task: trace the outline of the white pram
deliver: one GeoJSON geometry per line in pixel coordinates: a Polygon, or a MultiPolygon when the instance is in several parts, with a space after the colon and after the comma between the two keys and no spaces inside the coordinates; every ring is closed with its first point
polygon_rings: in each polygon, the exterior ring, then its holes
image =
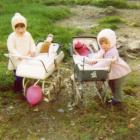
{"type": "Polygon", "coordinates": [[[106,99],[107,94],[106,93],[108,86],[107,82],[108,78],[108,74],[110,69],[110,65],[112,60],[107,60],[109,65],[106,67],[94,67],[94,65],[90,65],[86,62],[90,59],[92,59],[98,62],[99,61],[101,62],[105,60],[103,59],[96,59],[95,60],[94,55],[99,49],[97,42],[96,37],[74,37],[72,41],[72,47],[71,45],[72,54],[74,69],[73,75],[71,77],[72,89],[71,104],[72,106],[79,105],[83,99],[84,93],[83,95],[85,89],[83,88],[87,88],[89,87],[84,87],[84,83],[88,82],[92,82],[93,91],[94,95],[98,95],[98,96],[101,100],[102,103],[104,103],[106,99]],[[82,56],[78,54],[75,53],[75,44],[77,41],[80,42],[84,43],[86,47],[87,46],[90,47],[90,53],[87,58],[87,56],[82,56]]]}
{"type": "MultiPolygon", "coordinates": [[[[58,87],[58,83],[56,83],[49,81],[46,80],[47,78],[53,74],[56,69],[58,69],[58,64],[63,60],[64,56],[63,50],[58,53],[59,44],[55,43],[54,42],[50,48],[53,49],[48,52],[50,53],[38,53],[37,56],[33,57],[22,57],[23,60],[20,62],[16,69],[16,75],[22,77],[23,77],[23,81],[24,95],[25,95],[28,82],[29,82],[29,79],[33,80],[34,78],[34,85],[39,83],[39,84],[41,83],[43,93],[46,95],[45,101],[50,101],[51,99],[51,92],[49,91],[53,90],[50,88],[55,88],[55,85],[57,84],[58,87]],[[48,86],[49,84],[49,88],[48,86]]],[[[55,76],[55,82],[59,82],[59,86],[60,84],[60,76],[58,72],[57,72],[55,76]]],[[[9,58],[13,65],[15,64],[12,61],[12,57],[19,57],[11,54],[5,54],[5,56],[9,57],[9,58]]]]}

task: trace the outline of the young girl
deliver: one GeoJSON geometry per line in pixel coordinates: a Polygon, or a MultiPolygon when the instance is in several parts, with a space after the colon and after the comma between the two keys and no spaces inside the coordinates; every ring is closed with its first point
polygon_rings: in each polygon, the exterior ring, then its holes
{"type": "Polygon", "coordinates": [[[34,41],[30,33],[26,31],[27,26],[27,22],[25,18],[19,13],[15,13],[15,14],[12,18],[11,22],[13,31],[8,37],[7,44],[8,50],[10,54],[18,56],[19,57],[12,57],[12,63],[9,59],[8,69],[14,71],[15,80],[14,85],[14,90],[15,92],[19,92],[22,91],[22,77],[20,77],[16,76],[16,68],[19,63],[20,63],[22,55],[23,56],[34,56],[36,52],[35,45],[34,41]]]}
{"type": "Polygon", "coordinates": [[[100,49],[100,51],[98,53],[99,56],[103,58],[104,58],[105,61],[96,63],[95,61],[91,61],[88,63],[93,64],[94,64],[94,67],[104,67],[109,65],[110,64],[109,61],[106,61],[109,58],[113,59],[112,63],[111,61],[111,66],[109,74],[109,79],[108,83],[111,89],[113,96],[112,100],[111,98],[111,103],[114,105],[118,104],[122,102],[121,91],[122,93],[122,86],[124,78],[127,74],[131,72],[131,70],[130,68],[125,61],[120,58],[118,51],[116,47],[116,37],[115,32],[109,29],[104,29],[98,34],[97,39],[100,49]],[[102,55],[99,55],[100,54],[102,55]]]}

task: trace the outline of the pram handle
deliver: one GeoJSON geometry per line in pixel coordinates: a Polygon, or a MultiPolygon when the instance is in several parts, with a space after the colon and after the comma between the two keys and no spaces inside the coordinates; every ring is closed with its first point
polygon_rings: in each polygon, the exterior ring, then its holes
{"type": "Polygon", "coordinates": [[[95,61],[100,62],[98,61],[103,61],[107,60],[108,61],[113,62],[117,59],[115,58],[93,58],[83,57],[84,60],[85,58],[85,62],[88,61],[93,61],[91,60],[95,61]]]}
{"type": "Polygon", "coordinates": [[[11,54],[4,54],[4,56],[8,57],[13,65],[15,67],[13,62],[11,58],[11,57],[15,57],[23,59],[27,59],[35,61],[37,61],[41,62],[46,72],[47,73],[48,73],[44,63],[42,60],[36,59],[33,57],[26,56],[22,56],[11,54]]]}

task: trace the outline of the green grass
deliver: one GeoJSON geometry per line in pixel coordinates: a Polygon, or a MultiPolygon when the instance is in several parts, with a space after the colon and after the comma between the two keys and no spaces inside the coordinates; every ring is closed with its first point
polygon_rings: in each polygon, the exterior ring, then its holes
{"type": "Polygon", "coordinates": [[[140,7],[140,5],[136,4],[129,3],[129,1],[127,0],[56,0],[58,1],[54,0],[45,0],[47,1],[41,0],[34,0],[34,1],[42,3],[46,5],[77,5],[75,4],[80,5],[92,5],[100,7],[104,7],[111,6],[118,8],[122,8],[120,9],[124,8],[135,9],[139,9],[140,7]]]}
{"type": "MultiPolygon", "coordinates": [[[[29,106],[25,99],[21,99],[21,95],[16,95],[11,91],[12,87],[13,79],[13,73],[7,70],[7,64],[8,60],[2,55],[7,52],[6,41],[9,34],[12,31],[10,22],[11,18],[16,11],[20,12],[27,18],[28,22],[28,29],[31,33],[33,37],[36,41],[39,39],[45,38],[48,33],[54,33],[54,40],[62,45],[62,48],[68,56],[67,52],[68,48],[73,36],[81,33],[82,31],[76,28],[67,28],[56,26],[55,21],[62,20],[71,16],[71,12],[70,12],[68,7],[64,6],[63,1],[65,5],[70,4],[68,3],[87,4],[92,1],[86,0],[69,0],[71,1],[65,0],[20,0],[0,0],[0,29],[1,33],[0,46],[0,113],[0,139],[9,139],[13,140],[26,139],[36,140],[46,138],[44,139],[65,140],[125,140],[135,140],[140,139],[140,104],[139,87],[140,79],[139,81],[140,73],[138,72],[132,73],[128,75],[124,89],[129,96],[125,96],[125,104],[124,108],[119,109],[114,107],[110,108],[104,106],[92,98],[89,98],[87,106],[71,111],[67,110],[67,104],[69,100],[67,91],[64,87],[60,93],[60,97],[58,101],[54,103],[49,103],[43,102],[34,108],[29,106]],[[63,114],[56,111],[60,108],[62,108],[66,111],[63,114]],[[135,127],[128,127],[132,123],[135,127]],[[134,92],[134,96],[129,92],[134,92]],[[34,110],[38,108],[38,111],[34,110]],[[134,120],[131,118],[137,118],[134,120]],[[53,5],[57,5],[56,7],[53,5]]],[[[108,28],[117,29],[119,25],[123,21],[118,17],[110,16],[112,17],[106,17],[100,20],[99,21],[99,25],[96,29],[92,29],[95,34],[103,28],[108,27],[108,28]]],[[[68,63],[69,67],[72,68],[71,64],[68,63]]],[[[67,65],[64,63],[63,68],[67,65]]],[[[102,7],[106,3],[102,3],[102,7]]],[[[110,1],[111,4],[115,1],[110,1]]],[[[139,63],[138,60],[135,65],[139,63]]],[[[134,64],[132,61],[132,67],[134,64]]]]}
{"type": "Polygon", "coordinates": [[[107,17],[100,19],[99,23],[102,24],[108,24],[111,23],[109,24],[117,23],[121,23],[123,21],[119,18],[121,17],[115,16],[107,16],[107,17]]]}
{"type": "Polygon", "coordinates": [[[128,83],[130,87],[134,88],[135,87],[140,86],[140,79],[138,78],[140,75],[138,72],[132,72],[128,78],[127,79],[127,83],[128,83]]]}
{"type": "Polygon", "coordinates": [[[56,0],[58,1],[54,0],[49,0],[43,1],[45,0],[40,0],[40,3],[42,3],[46,5],[91,5],[93,1],[94,0],[56,0]]]}
{"type": "Polygon", "coordinates": [[[11,89],[12,84],[14,79],[13,78],[13,73],[7,69],[7,63],[3,62],[4,63],[0,63],[0,69],[1,67],[0,72],[0,89],[1,91],[5,91],[11,89]]]}
{"type": "MultiPolygon", "coordinates": [[[[47,34],[51,33],[54,34],[54,42],[57,42],[61,44],[65,44],[65,46],[64,48],[67,48],[68,47],[68,43],[71,41],[72,37],[78,34],[79,34],[80,30],[75,28],[67,28],[56,26],[55,27],[55,22],[59,20],[61,20],[67,18],[71,16],[71,13],[68,7],[64,6],[57,6],[59,7],[52,6],[48,6],[38,2],[33,2],[33,3],[30,1],[28,2],[25,0],[18,2],[20,1],[13,0],[13,3],[8,1],[1,1],[0,4],[2,8],[1,12],[0,21],[0,29],[2,32],[0,43],[0,47],[2,50],[1,54],[5,52],[6,52],[6,42],[8,35],[12,32],[11,25],[11,19],[15,12],[19,12],[25,16],[27,18],[28,26],[27,30],[31,33],[35,41],[41,40],[46,38],[47,34]]],[[[2,58],[3,60],[3,55],[1,55],[2,58]]],[[[64,49],[64,51],[67,50],[65,49],[64,49]]]]}
{"type": "MultiPolygon", "coordinates": [[[[35,3],[32,4],[28,3],[29,4],[23,3],[16,3],[18,4],[14,4],[4,5],[4,8],[2,16],[0,16],[0,22],[1,22],[0,26],[0,30],[4,31],[2,36],[1,41],[6,41],[6,39],[8,35],[12,30],[11,27],[11,22],[10,24],[11,19],[15,12],[19,12],[23,14],[27,19],[28,23],[28,29],[36,40],[39,37],[45,36],[49,33],[54,31],[53,30],[57,28],[57,27],[54,26],[54,24],[56,20],[60,20],[66,18],[68,18],[71,14],[68,8],[63,6],[57,7],[52,6],[48,7],[44,5],[35,3]],[[30,14],[31,13],[33,14],[30,14]]],[[[65,29],[66,31],[68,30],[66,29],[65,29]]]]}
{"type": "Polygon", "coordinates": [[[93,0],[93,4],[96,6],[100,7],[104,7],[111,6],[122,9],[124,8],[133,9],[139,9],[140,7],[140,5],[136,4],[129,3],[129,1],[127,0],[93,0]]]}
{"type": "Polygon", "coordinates": [[[93,4],[94,2],[94,5],[101,7],[113,6],[117,8],[127,8],[128,7],[127,4],[127,0],[94,0],[93,4]]]}
{"type": "Polygon", "coordinates": [[[120,17],[116,16],[107,16],[105,17],[101,19],[100,19],[98,23],[99,23],[98,26],[97,26],[92,29],[92,33],[96,35],[98,34],[96,33],[100,33],[98,32],[105,28],[109,28],[113,30],[119,29],[118,28],[120,23],[124,23],[121,19],[120,17]]]}
{"type": "Polygon", "coordinates": [[[48,33],[50,33],[54,34],[54,42],[58,42],[62,46],[62,50],[63,50],[67,53],[68,45],[72,38],[74,36],[80,32],[80,30],[75,28],[67,28],[56,26],[55,27],[55,22],[69,17],[71,16],[71,13],[68,7],[62,6],[57,7],[53,6],[47,6],[43,4],[35,2],[30,2],[32,1],[27,2],[26,0],[21,1],[15,0],[10,1],[6,0],[2,0],[0,3],[1,10],[0,11],[0,29],[1,33],[0,48],[1,49],[0,54],[0,67],[1,65],[0,74],[0,89],[6,90],[5,89],[11,84],[13,79],[11,78],[12,74],[7,71],[7,58],[4,57],[4,53],[7,53],[7,50],[6,43],[8,35],[12,32],[11,23],[11,19],[15,12],[19,12],[24,15],[27,19],[28,25],[28,30],[32,35],[35,41],[42,39],[45,39],[48,33]],[[2,72],[6,70],[6,75],[2,72]]]}

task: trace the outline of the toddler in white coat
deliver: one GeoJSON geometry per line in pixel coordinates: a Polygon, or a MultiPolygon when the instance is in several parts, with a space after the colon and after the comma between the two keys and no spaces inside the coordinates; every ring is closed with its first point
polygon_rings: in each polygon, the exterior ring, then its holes
{"type": "Polygon", "coordinates": [[[16,76],[16,68],[18,64],[19,64],[22,59],[22,56],[34,56],[36,52],[35,44],[33,39],[30,33],[26,30],[27,28],[27,23],[26,18],[19,13],[14,13],[16,14],[12,17],[11,22],[12,27],[13,31],[8,37],[7,41],[7,45],[9,53],[9,54],[17,56],[18,57],[11,57],[12,63],[9,59],[8,69],[14,71],[15,80],[14,85],[14,91],[17,92],[21,92],[22,90],[22,77],[20,77],[16,76]]]}

